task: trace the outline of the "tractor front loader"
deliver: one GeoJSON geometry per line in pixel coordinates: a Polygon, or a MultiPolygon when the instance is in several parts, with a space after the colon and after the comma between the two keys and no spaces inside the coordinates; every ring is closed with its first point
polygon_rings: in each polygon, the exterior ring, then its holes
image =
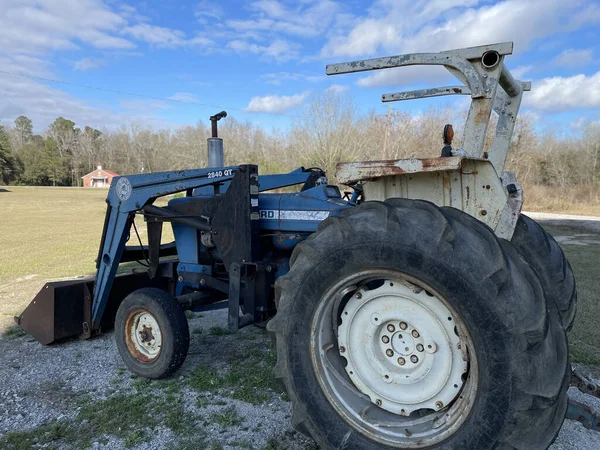
{"type": "Polygon", "coordinates": [[[212,116],[212,137],[208,139],[209,168],[115,177],[107,197],[107,210],[94,279],[47,284],[16,321],[44,345],[73,336],[88,338],[114,327],[118,349],[127,367],[140,376],[157,379],[174,373],[185,360],[190,336],[184,310],[228,309],[228,327],[234,332],[247,325],[265,323],[277,347],[276,375],[283,383],[293,404],[293,425],[326,449],[546,449],[554,440],[566,416],[580,421],[589,428],[599,429],[598,414],[568,399],[567,390],[572,381],[583,391],[599,394],[598,388],[580,375],[571,373],[567,336],[575,318],[576,294],[573,272],[557,242],[532,220],[521,214],[522,190],[514,175],[503,170],[521,98],[531,83],[515,80],[504,65],[504,57],[512,53],[512,42],[433,53],[411,54],[327,66],[328,75],[415,65],[442,65],[463,83],[456,86],[383,95],[383,102],[455,94],[470,95],[471,104],[460,148],[452,148],[452,126],[444,127],[444,145],[440,158],[339,163],[336,179],[353,190],[345,197],[320,168],[298,169],[286,174],[260,175],[256,164],[224,166],[222,144],[216,125],[226,112],[212,116]],[[484,153],[484,142],[492,110],[499,116],[490,150],[484,153]],[[120,263],[142,260],[148,271],[117,274],[120,263]],[[136,221],[139,216],[147,223],[148,245],[128,245],[139,240],[136,221]],[[171,223],[176,242],[161,245],[163,222],[171,223]],[[157,198],[180,192],[186,197],[170,199],[164,208],[154,205],[157,198]],[[299,192],[281,193],[272,191],[297,184],[299,192]]]}

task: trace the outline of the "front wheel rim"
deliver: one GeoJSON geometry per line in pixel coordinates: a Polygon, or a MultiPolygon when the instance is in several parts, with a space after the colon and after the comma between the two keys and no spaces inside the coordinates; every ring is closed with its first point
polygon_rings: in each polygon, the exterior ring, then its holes
{"type": "Polygon", "coordinates": [[[127,318],[125,326],[125,338],[127,347],[131,355],[137,360],[142,363],[152,363],[159,357],[162,347],[163,342],[161,329],[157,319],[153,314],[144,309],[138,309],[130,313],[127,318]]]}
{"type": "Polygon", "coordinates": [[[342,279],[323,295],[311,324],[311,358],[318,381],[329,402],[349,425],[370,439],[392,447],[421,448],[444,441],[457,431],[468,417],[474,403],[478,378],[478,368],[472,340],[463,321],[449,303],[440,295],[420,281],[399,271],[382,270],[365,270],[342,279]]]}

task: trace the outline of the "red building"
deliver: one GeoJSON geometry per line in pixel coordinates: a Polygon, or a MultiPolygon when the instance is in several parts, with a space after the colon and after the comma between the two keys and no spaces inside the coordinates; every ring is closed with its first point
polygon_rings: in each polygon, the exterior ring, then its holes
{"type": "Polygon", "coordinates": [[[99,164],[96,170],[93,171],[82,177],[83,181],[83,187],[104,188],[109,188],[112,181],[112,178],[119,175],[111,171],[103,169],[101,165],[99,164]]]}

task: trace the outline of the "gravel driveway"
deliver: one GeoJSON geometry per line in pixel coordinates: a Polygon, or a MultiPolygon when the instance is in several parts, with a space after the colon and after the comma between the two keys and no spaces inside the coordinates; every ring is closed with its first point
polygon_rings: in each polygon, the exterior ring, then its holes
{"type": "MultiPolygon", "coordinates": [[[[315,449],[315,445],[292,429],[290,423],[291,405],[269,375],[274,356],[265,332],[257,327],[247,327],[235,335],[225,334],[226,316],[225,311],[211,311],[190,319],[191,341],[190,353],[181,370],[171,380],[152,382],[133,377],[125,369],[117,352],[112,333],[87,341],[76,341],[45,347],[26,336],[1,337],[0,344],[2,363],[0,370],[0,448],[28,448],[35,445],[45,448],[69,448],[69,442],[77,448],[122,449],[200,448],[315,449]],[[230,379],[225,377],[232,369],[237,375],[230,379]]],[[[552,450],[590,450],[600,448],[600,434],[587,430],[577,423],[566,421],[552,450]]],[[[586,396],[571,388],[573,397],[600,410],[600,400],[586,396]]]]}

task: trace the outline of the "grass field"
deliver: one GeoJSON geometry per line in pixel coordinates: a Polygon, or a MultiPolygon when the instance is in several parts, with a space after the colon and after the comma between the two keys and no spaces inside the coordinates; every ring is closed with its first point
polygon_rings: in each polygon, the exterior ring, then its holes
{"type": "MultiPolygon", "coordinates": [[[[46,281],[53,279],[92,274],[95,270],[95,264],[106,208],[105,199],[108,191],[103,189],[32,187],[11,187],[0,188],[0,314],[11,316],[21,311],[46,281]]],[[[142,219],[136,220],[143,242],[146,234],[146,229],[142,219]]],[[[165,241],[172,240],[171,227],[166,226],[163,233],[165,241]]]]}
{"type": "MultiPolygon", "coordinates": [[[[9,187],[0,190],[0,316],[8,317],[20,312],[43,285],[50,279],[90,274],[94,272],[96,256],[104,219],[106,190],[99,190],[76,188],[49,188],[9,187]]],[[[600,256],[600,239],[597,232],[581,229],[577,222],[564,221],[560,224],[542,224],[555,236],[576,236],[575,240],[565,240],[563,247],[574,269],[578,285],[579,299],[578,313],[575,326],[571,334],[571,341],[574,360],[600,366],[600,328],[596,325],[600,314],[600,302],[597,294],[600,290],[600,273],[597,266],[600,256]]],[[[171,240],[170,226],[165,228],[163,241],[171,240]]],[[[145,235],[145,227],[138,218],[139,229],[143,240],[145,235]]]]}

